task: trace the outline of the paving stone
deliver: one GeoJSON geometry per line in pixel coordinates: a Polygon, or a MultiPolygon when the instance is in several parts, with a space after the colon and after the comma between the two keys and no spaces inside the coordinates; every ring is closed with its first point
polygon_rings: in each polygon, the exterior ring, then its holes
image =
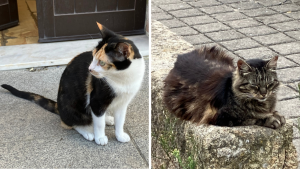
{"type": "Polygon", "coordinates": [[[234,53],[243,58],[247,60],[248,59],[256,59],[258,58],[263,59],[267,59],[272,57],[276,55],[276,53],[275,53],[271,50],[265,47],[258,47],[260,48],[256,48],[241,50],[235,51],[234,53]]]}
{"type": "Polygon", "coordinates": [[[158,20],[162,20],[171,19],[174,17],[166,13],[152,13],[151,15],[151,19],[158,20]]]}
{"type": "Polygon", "coordinates": [[[299,64],[300,64],[300,54],[295,54],[291,55],[284,56],[290,59],[299,64]]]}
{"type": "Polygon", "coordinates": [[[280,0],[259,0],[258,3],[263,5],[266,6],[273,6],[282,4],[284,1],[280,0]]]}
{"type": "MultiPolygon", "coordinates": [[[[277,73],[280,80],[285,83],[291,83],[296,81],[300,81],[300,75],[299,77],[300,71],[300,67],[294,67],[296,68],[291,68],[281,69],[277,70],[277,73]]],[[[299,102],[300,104],[300,101],[299,102]]]]}
{"type": "Polygon", "coordinates": [[[300,29],[300,22],[298,21],[290,21],[288,22],[279,23],[271,24],[269,26],[274,28],[280,31],[287,31],[296,30],[300,29]]]}
{"type": "Polygon", "coordinates": [[[242,2],[230,4],[231,7],[238,9],[250,9],[259,8],[263,6],[259,4],[252,1],[253,2],[242,2]]]}
{"type": "MultiPolygon", "coordinates": [[[[280,56],[278,60],[277,65],[278,69],[286,68],[290,67],[294,67],[299,66],[297,64],[292,61],[289,60],[282,56],[280,56]]],[[[271,55],[270,58],[272,57],[271,55]]]]}
{"type": "Polygon", "coordinates": [[[164,4],[180,3],[181,3],[181,0],[162,0],[164,1],[160,0],[151,0],[152,3],[159,4],[159,5],[164,4]]]}
{"type": "Polygon", "coordinates": [[[152,4],[151,9],[151,14],[156,13],[160,13],[164,11],[156,6],[157,5],[152,4]]]}
{"type": "Polygon", "coordinates": [[[260,23],[255,20],[251,18],[247,18],[247,19],[238,20],[226,22],[226,24],[227,24],[232,27],[235,28],[241,28],[250,27],[260,25],[262,24],[260,23]]]}
{"type": "Polygon", "coordinates": [[[221,5],[221,3],[215,0],[204,0],[200,1],[194,2],[189,2],[189,4],[195,7],[203,7],[217,5],[221,5]]]}
{"type": "Polygon", "coordinates": [[[292,42],[290,43],[282,44],[271,46],[269,47],[271,48],[277,52],[283,55],[293,54],[298,53],[300,53],[300,42],[292,42]]]}
{"type": "Polygon", "coordinates": [[[298,96],[300,95],[299,92],[299,84],[300,82],[299,81],[297,82],[288,83],[288,86],[291,87],[298,92],[299,95],[298,96]]]}
{"type": "Polygon", "coordinates": [[[279,44],[280,43],[291,42],[295,40],[287,36],[282,33],[278,33],[274,34],[266,35],[254,37],[252,38],[259,42],[265,45],[279,44]]]}
{"type": "Polygon", "coordinates": [[[199,33],[193,29],[189,27],[180,27],[182,28],[177,28],[169,29],[179,35],[185,36],[190,35],[194,35],[199,33]]]}
{"type": "Polygon", "coordinates": [[[210,17],[206,15],[202,16],[198,16],[192,17],[182,18],[181,20],[187,24],[191,26],[195,25],[208,23],[217,22],[217,21],[210,17]]]}
{"type": "Polygon", "coordinates": [[[202,12],[197,9],[186,9],[184,10],[170,11],[169,13],[173,15],[178,18],[184,17],[188,17],[195,16],[204,15],[202,12]]]}
{"type": "Polygon", "coordinates": [[[171,4],[159,5],[160,8],[166,11],[178,10],[183,9],[188,9],[192,7],[189,5],[189,4],[181,2],[182,3],[171,4]]]}
{"type": "Polygon", "coordinates": [[[282,13],[283,12],[295,11],[299,11],[300,9],[300,7],[294,4],[284,4],[279,6],[275,6],[269,7],[274,10],[282,13]]]}
{"type": "Polygon", "coordinates": [[[131,135],[139,148],[140,149],[142,154],[149,164],[149,138],[147,134],[144,133],[149,133],[149,126],[147,125],[142,125],[144,126],[130,127],[127,129],[129,130],[131,135]]]}
{"type": "Polygon", "coordinates": [[[293,98],[297,97],[299,93],[289,87],[286,87],[288,86],[282,84],[282,86],[281,84],[277,93],[277,99],[280,100],[291,98],[293,98]]]}
{"type": "Polygon", "coordinates": [[[213,32],[225,30],[227,30],[231,28],[219,22],[216,23],[212,23],[200,25],[198,25],[192,26],[200,32],[204,33],[213,32]]]}
{"type": "Polygon", "coordinates": [[[206,46],[207,47],[211,47],[216,46],[222,48],[220,45],[214,42],[205,44],[194,45],[195,50],[196,49],[206,46]]]}
{"type": "Polygon", "coordinates": [[[229,30],[227,31],[222,31],[209,33],[205,34],[212,39],[216,41],[221,41],[230,40],[242,38],[245,36],[240,33],[234,30],[229,30]]]}
{"type": "Polygon", "coordinates": [[[221,21],[228,21],[242,19],[246,18],[246,16],[245,15],[240,13],[241,12],[229,12],[231,13],[227,13],[213,14],[212,16],[221,21]]]}
{"type": "Polygon", "coordinates": [[[220,5],[218,6],[213,6],[200,8],[200,10],[206,13],[211,14],[219,13],[228,12],[232,12],[233,10],[234,9],[225,5],[220,5]]]}
{"type": "Polygon", "coordinates": [[[287,21],[292,20],[292,19],[288,17],[281,14],[276,14],[274,15],[266,16],[256,17],[256,19],[262,22],[267,25],[270,24],[274,23],[287,21]]]}
{"type": "Polygon", "coordinates": [[[289,32],[285,32],[287,35],[295,39],[300,40],[300,31],[293,31],[289,32]]]}
{"type": "Polygon", "coordinates": [[[226,4],[234,3],[239,2],[248,1],[246,0],[218,0],[218,1],[223,3],[226,4]]]}
{"type": "Polygon", "coordinates": [[[289,99],[291,100],[286,100],[280,101],[277,103],[276,110],[286,117],[288,118],[295,117],[299,116],[300,103],[299,99],[289,99]]]}
{"type": "Polygon", "coordinates": [[[241,12],[248,16],[253,17],[264,16],[271,15],[276,13],[275,11],[267,8],[259,8],[257,9],[245,10],[241,10],[241,12]]]}
{"type": "Polygon", "coordinates": [[[202,34],[200,34],[198,35],[184,36],[183,39],[184,39],[188,42],[194,45],[204,44],[212,42],[213,41],[202,34]]]}
{"type": "Polygon", "coordinates": [[[253,40],[249,38],[245,38],[243,39],[234,40],[222,42],[219,42],[229,50],[233,51],[247,48],[252,48],[262,46],[253,40]]]}
{"type": "Polygon", "coordinates": [[[300,18],[300,11],[296,11],[298,12],[285,13],[285,15],[293,18],[299,20],[300,18]]]}
{"type": "Polygon", "coordinates": [[[274,29],[264,25],[260,26],[247,28],[238,29],[238,31],[246,35],[247,36],[251,36],[249,37],[262,35],[269,34],[270,34],[278,32],[279,31],[274,30],[274,29]]]}
{"type": "Polygon", "coordinates": [[[168,27],[170,28],[174,28],[183,27],[187,25],[185,24],[181,21],[177,20],[179,19],[173,18],[175,19],[167,20],[162,20],[161,23],[162,23],[168,27]]]}
{"type": "Polygon", "coordinates": [[[240,58],[236,55],[234,53],[227,51],[229,52],[225,52],[228,53],[229,56],[233,58],[233,61],[234,65],[237,65],[238,60],[242,59],[240,58]]]}

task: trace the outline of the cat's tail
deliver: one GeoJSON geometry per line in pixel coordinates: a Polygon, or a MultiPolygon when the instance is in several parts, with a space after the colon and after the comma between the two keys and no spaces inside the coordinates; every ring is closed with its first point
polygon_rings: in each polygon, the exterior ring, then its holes
{"type": "Polygon", "coordinates": [[[37,104],[47,110],[55,114],[59,114],[57,107],[57,103],[54,101],[50,99],[44,97],[37,94],[32,93],[23,91],[20,91],[11,86],[6,84],[2,84],[1,87],[9,91],[15,96],[31,101],[37,104]]]}

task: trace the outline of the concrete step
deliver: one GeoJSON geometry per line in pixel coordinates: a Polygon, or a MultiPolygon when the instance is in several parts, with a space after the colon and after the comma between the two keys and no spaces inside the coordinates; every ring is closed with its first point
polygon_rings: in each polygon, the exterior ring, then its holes
{"type": "MultiPolygon", "coordinates": [[[[35,67],[45,66],[62,65],[67,64],[72,58],[81,53],[87,51],[91,51],[98,43],[99,39],[95,39],[91,40],[85,40],[73,41],[50,43],[32,44],[22,45],[8,46],[4,46],[0,47],[0,70],[7,70],[28,68],[35,67]]],[[[149,38],[145,35],[139,35],[137,36],[128,36],[127,38],[131,40],[135,43],[139,50],[141,55],[145,56],[149,55],[149,38]]]]}

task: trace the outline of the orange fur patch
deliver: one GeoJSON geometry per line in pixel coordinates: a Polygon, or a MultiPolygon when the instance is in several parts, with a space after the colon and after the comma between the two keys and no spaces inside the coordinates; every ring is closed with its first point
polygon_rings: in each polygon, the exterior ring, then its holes
{"type": "Polygon", "coordinates": [[[88,75],[85,85],[86,83],[87,93],[88,94],[90,94],[91,93],[93,89],[92,85],[91,81],[92,83],[92,76],[93,75],[89,74],[88,75]]]}
{"type": "Polygon", "coordinates": [[[62,120],[61,122],[61,127],[65,128],[63,129],[68,129],[69,130],[73,128],[73,127],[66,125],[62,120]]]}
{"type": "Polygon", "coordinates": [[[101,24],[97,22],[96,22],[98,26],[98,27],[101,31],[103,28],[101,24]]]}
{"type": "Polygon", "coordinates": [[[134,58],[134,53],[135,55],[134,51],[135,50],[133,50],[131,45],[127,45],[129,46],[129,52],[130,54],[128,58],[131,60],[134,58]]]}
{"type": "Polygon", "coordinates": [[[203,116],[200,122],[198,123],[201,124],[209,124],[214,117],[217,112],[217,110],[209,105],[207,105],[205,111],[203,112],[203,116]]]}
{"type": "Polygon", "coordinates": [[[102,48],[97,52],[94,50],[93,51],[94,56],[97,60],[102,61],[106,63],[104,66],[101,67],[106,70],[113,68],[116,68],[114,64],[112,64],[108,58],[108,57],[105,52],[105,48],[107,45],[108,44],[104,44],[102,48]]]}

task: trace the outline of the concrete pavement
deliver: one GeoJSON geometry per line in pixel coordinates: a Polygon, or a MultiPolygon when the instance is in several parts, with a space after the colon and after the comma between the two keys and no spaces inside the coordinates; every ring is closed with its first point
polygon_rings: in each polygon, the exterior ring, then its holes
{"type": "MultiPolygon", "coordinates": [[[[125,125],[125,130],[131,136],[131,141],[127,143],[121,143],[116,140],[114,133],[114,127],[110,126],[106,127],[106,134],[108,137],[108,144],[105,146],[99,146],[93,141],[91,142],[86,140],[74,130],[67,130],[60,127],[60,121],[59,117],[28,101],[16,97],[12,95],[4,89],[0,88],[0,126],[1,130],[0,135],[0,168],[66,168],[82,168],[86,167],[101,168],[148,168],[149,164],[148,157],[149,149],[149,82],[148,69],[149,59],[147,56],[145,59],[147,65],[143,84],[141,89],[128,108],[125,125]]],[[[60,77],[65,67],[66,66],[57,66],[37,69],[35,72],[29,72],[28,69],[0,71],[0,84],[4,83],[12,85],[18,89],[38,93],[51,99],[56,100],[60,77]]]]}
{"type": "MultiPolygon", "coordinates": [[[[296,126],[296,121],[300,116],[300,103],[297,85],[300,81],[300,7],[300,0],[289,1],[279,0],[259,0],[255,1],[249,0],[152,0],[152,20],[157,20],[167,26],[172,31],[176,33],[196,48],[205,45],[217,45],[226,50],[235,60],[242,59],[261,58],[266,59],[276,55],[280,55],[277,71],[282,84],[279,92],[277,110],[283,114],[288,119],[292,119],[296,126]]],[[[298,152],[298,160],[300,163],[300,131],[294,127],[294,144],[298,152]]]]}

